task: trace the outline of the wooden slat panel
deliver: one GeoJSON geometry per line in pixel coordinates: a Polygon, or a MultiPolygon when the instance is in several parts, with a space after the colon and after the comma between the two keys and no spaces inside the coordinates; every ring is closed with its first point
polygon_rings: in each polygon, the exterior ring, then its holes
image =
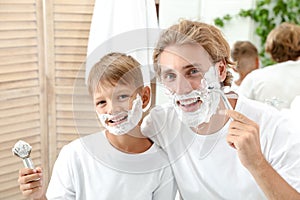
{"type": "Polygon", "coordinates": [[[87,49],[86,47],[82,47],[66,46],[56,46],[55,49],[56,53],[59,54],[67,54],[76,55],[78,54],[84,56],[83,60],[85,60],[87,49]]]}
{"type": "Polygon", "coordinates": [[[0,4],[34,4],[36,1],[37,0],[0,0],[0,4]]]}
{"type": "MultiPolygon", "coordinates": [[[[70,133],[72,134],[58,134],[57,140],[61,142],[62,141],[72,141],[78,138],[79,137],[81,136],[77,134],[77,130],[75,129],[69,129],[68,131],[72,132],[70,133]]],[[[66,128],[57,128],[62,131],[66,131],[66,128]]]]}
{"type": "Polygon", "coordinates": [[[0,31],[0,39],[6,39],[4,40],[11,39],[28,38],[32,38],[37,36],[37,30],[31,29],[33,30],[17,30],[19,31],[12,30],[14,31],[10,30],[0,31]]]}
{"type": "MultiPolygon", "coordinates": [[[[31,21],[26,21],[22,22],[1,22],[0,30],[2,31],[3,30],[16,30],[14,31],[23,30],[27,30],[36,29],[36,23],[31,21]]],[[[0,8],[1,10],[1,6],[0,8]]]]}
{"type": "Polygon", "coordinates": [[[0,116],[0,120],[2,120],[1,118],[4,118],[14,116],[25,114],[33,112],[37,112],[39,109],[39,105],[29,105],[27,106],[23,106],[22,109],[18,108],[14,108],[14,107],[10,109],[0,110],[0,116]]]}
{"type": "Polygon", "coordinates": [[[92,104],[88,105],[89,104],[57,104],[57,110],[60,111],[90,111],[92,112],[94,108],[92,104]]]}
{"type": "Polygon", "coordinates": [[[85,77],[85,73],[84,71],[70,70],[57,70],[55,74],[56,77],[69,78],[83,78],[85,77]]]}
{"type": "Polygon", "coordinates": [[[54,21],[57,22],[86,22],[90,23],[92,16],[91,14],[84,15],[78,14],[68,13],[70,14],[59,14],[59,13],[54,15],[54,21]]]}
{"type": "Polygon", "coordinates": [[[58,119],[57,122],[57,126],[76,127],[95,127],[95,128],[99,127],[99,125],[96,120],[88,120],[82,119],[80,120],[76,119],[78,120],[70,119],[58,119]]]}
{"type": "Polygon", "coordinates": [[[60,30],[55,30],[55,38],[77,38],[88,39],[89,35],[89,30],[62,30],[64,31],[60,30]]]}
{"type": "Polygon", "coordinates": [[[84,63],[73,63],[75,62],[70,63],[60,62],[56,62],[56,69],[67,70],[79,70],[79,69],[83,71],[85,70],[85,66],[84,63]]]}
{"type": "Polygon", "coordinates": [[[14,64],[14,65],[18,63],[28,63],[37,62],[38,60],[37,54],[26,54],[28,55],[23,55],[9,56],[5,56],[1,57],[1,62],[0,67],[3,66],[7,65],[14,64]]]}
{"type": "Polygon", "coordinates": [[[18,72],[22,72],[38,70],[38,66],[37,62],[32,62],[34,63],[22,63],[12,64],[8,66],[0,66],[0,74],[4,74],[18,72]]]}
{"type": "Polygon", "coordinates": [[[23,81],[21,80],[8,82],[2,83],[0,83],[0,90],[6,90],[15,89],[26,88],[30,87],[37,86],[39,82],[37,79],[32,79],[30,80],[23,80],[23,81]]]}
{"type": "MultiPolygon", "coordinates": [[[[36,9],[35,5],[28,2],[28,4],[15,3],[7,4],[2,4],[0,7],[0,13],[20,13],[27,12],[31,13],[36,11],[36,9]]],[[[12,0],[7,1],[9,2],[12,0]]]]}
{"type": "Polygon", "coordinates": [[[89,30],[90,26],[90,23],[80,22],[59,22],[55,23],[55,29],[60,30],[87,30],[85,31],[89,30]]]}
{"type": "Polygon", "coordinates": [[[40,117],[40,113],[38,112],[34,113],[27,113],[24,115],[12,116],[14,117],[9,118],[5,118],[1,119],[0,124],[0,126],[8,125],[12,125],[18,123],[34,120],[38,120],[40,117]]]}
{"type": "Polygon", "coordinates": [[[55,81],[57,86],[61,85],[73,87],[75,83],[77,86],[77,84],[81,85],[85,83],[85,79],[83,78],[75,78],[77,79],[73,78],[56,78],[55,81]]]}
{"type": "Polygon", "coordinates": [[[37,87],[33,88],[20,89],[14,90],[9,90],[1,92],[2,95],[0,96],[0,100],[12,99],[17,98],[25,97],[37,95],[39,94],[39,88],[35,88],[37,87]]]}
{"type": "MultiPolygon", "coordinates": [[[[0,177],[3,174],[11,172],[14,168],[17,173],[19,169],[24,167],[23,163],[19,161],[20,162],[17,162],[13,164],[2,168],[2,171],[0,171],[0,177]]],[[[37,166],[40,165],[41,162],[40,159],[32,159],[36,166],[37,164],[37,166]]]]}
{"type": "Polygon", "coordinates": [[[16,99],[12,99],[8,101],[0,101],[0,111],[6,109],[4,110],[11,108],[16,108],[25,106],[30,105],[34,105],[39,104],[39,97],[37,96],[33,96],[31,97],[27,97],[16,99]]]}
{"type": "Polygon", "coordinates": [[[75,112],[75,114],[71,111],[57,111],[57,119],[61,118],[64,119],[75,119],[73,118],[78,119],[95,119],[94,112],[83,112],[85,111],[79,112],[81,113],[77,115],[75,112]]]}
{"type": "MultiPolygon", "coordinates": [[[[25,39],[17,39],[1,40],[0,47],[1,48],[20,47],[36,46],[37,44],[37,40],[34,38],[27,38],[25,39]]],[[[1,30],[1,25],[0,28],[1,30]]]]}
{"type": "Polygon", "coordinates": [[[60,104],[61,103],[68,103],[70,104],[74,102],[72,101],[84,103],[85,102],[92,102],[92,98],[89,96],[76,96],[76,100],[72,95],[57,95],[56,98],[56,103],[60,104]]]}
{"type": "MultiPolygon", "coordinates": [[[[0,56],[7,56],[22,55],[35,54],[39,53],[36,51],[38,51],[36,47],[34,46],[29,47],[27,46],[25,47],[20,47],[4,48],[0,49],[0,56]]],[[[3,68],[1,66],[1,72],[3,68]]],[[[2,61],[2,58],[1,59],[2,61]]]]}
{"type": "Polygon", "coordinates": [[[67,94],[72,95],[89,95],[88,92],[87,88],[85,87],[76,87],[76,89],[75,91],[73,87],[69,88],[71,87],[67,87],[59,86],[61,87],[56,87],[56,94],[60,94],[65,95],[67,94]]]}
{"type": "MultiPolygon", "coordinates": [[[[1,140],[0,152],[1,151],[7,149],[11,149],[15,144],[17,141],[22,140],[26,141],[27,142],[32,145],[38,143],[40,143],[41,138],[38,134],[40,130],[38,127],[37,129],[33,129],[20,132],[15,132],[13,137],[11,138],[7,137],[9,136],[7,134],[5,140],[1,140]]],[[[0,137],[5,137],[5,135],[1,135],[0,137]]]]}
{"type": "Polygon", "coordinates": [[[0,13],[0,22],[3,23],[1,22],[17,21],[36,21],[36,17],[35,13],[18,13],[17,15],[14,13],[0,13]]]}
{"type": "Polygon", "coordinates": [[[72,47],[86,47],[87,45],[87,39],[81,39],[79,38],[75,39],[71,38],[73,39],[56,39],[55,42],[55,46],[57,47],[61,46],[72,47]]]}
{"type": "Polygon", "coordinates": [[[93,12],[93,5],[73,5],[75,4],[69,5],[62,5],[56,4],[58,5],[54,5],[54,13],[69,13],[86,14],[92,14],[93,12]]]}
{"type": "Polygon", "coordinates": [[[72,5],[76,4],[77,5],[94,5],[94,0],[83,0],[79,1],[69,0],[54,0],[54,4],[58,4],[59,5],[63,4],[68,5],[68,4],[72,5]]]}
{"type": "Polygon", "coordinates": [[[1,82],[16,81],[20,80],[37,79],[38,77],[38,71],[27,71],[26,73],[22,72],[18,73],[0,74],[0,84],[1,82]]]}
{"type": "Polygon", "coordinates": [[[0,134],[13,133],[17,131],[28,130],[26,129],[31,129],[36,128],[41,126],[39,125],[41,125],[39,120],[34,120],[36,121],[30,121],[17,124],[11,125],[0,126],[0,134]]]}

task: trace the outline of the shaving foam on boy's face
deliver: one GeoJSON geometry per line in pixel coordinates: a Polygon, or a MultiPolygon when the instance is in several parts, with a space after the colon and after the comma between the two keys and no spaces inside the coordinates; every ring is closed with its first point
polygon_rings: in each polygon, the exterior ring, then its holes
{"type": "Polygon", "coordinates": [[[195,89],[187,94],[179,95],[175,93],[171,94],[172,101],[180,120],[186,124],[191,127],[195,127],[200,124],[209,122],[212,115],[215,114],[219,104],[220,98],[220,94],[211,90],[220,89],[219,78],[217,74],[217,70],[215,66],[212,66],[204,75],[203,79],[200,82],[200,89],[195,89]]]}
{"type": "Polygon", "coordinates": [[[142,105],[143,103],[141,97],[137,93],[137,98],[133,101],[132,105],[132,109],[127,111],[123,111],[110,115],[112,114],[101,114],[97,113],[99,119],[102,125],[111,133],[115,135],[123,135],[127,133],[131,130],[136,127],[142,118],[143,111],[142,109],[142,105]]]}

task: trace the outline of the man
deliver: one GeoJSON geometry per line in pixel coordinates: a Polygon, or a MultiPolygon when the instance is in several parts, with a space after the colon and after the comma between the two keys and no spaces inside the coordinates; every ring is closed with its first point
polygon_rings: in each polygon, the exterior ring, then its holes
{"type": "Polygon", "coordinates": [[[237,99],[227,98],[222,91],[223,82],[226,81],[226,66],[234,64],[229,60],[230,54],[230,47],[218,29],[205,23],[194,22],[185,20],[169,28],[161,35],[154,53],[155,70],[160,80],[170,92],[172,100],[172,105],[167,105],[153,109],[143,122],[143,134],[149,137],[167,152],[182,199],[192,200],[197,199],[300,199],[297,190],[300,190],[300,144],[299,135],[291,127],[286,120],[281,117],[276,109],[241,97],[237,99]]]}

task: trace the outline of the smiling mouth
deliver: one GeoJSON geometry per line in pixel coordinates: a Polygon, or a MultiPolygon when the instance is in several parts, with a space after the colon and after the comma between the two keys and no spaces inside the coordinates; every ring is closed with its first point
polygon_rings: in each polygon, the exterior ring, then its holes
{"type": "Polygon", "coordinates": [[[107,118],[106,123],[111,126],[115,126],[122,123],[127,120],[128,116],[129,115],[124,115],[126,116],[114,117],[110,119],[108,119],[107,118]]]}
{"type": "Polygon", "coordinates": [[[197,110],[202,102],[200,98],[201,97],[198,97],[194,98],[184,99],[176,101],[177,105],[180,107],[181,107],[182,110],[186,112],[193,112],[197,110]]]}

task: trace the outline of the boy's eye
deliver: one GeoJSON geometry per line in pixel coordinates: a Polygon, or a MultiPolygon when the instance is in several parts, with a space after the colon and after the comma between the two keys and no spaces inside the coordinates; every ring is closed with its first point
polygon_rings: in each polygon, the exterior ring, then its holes
{"type": "Polygon", "coordinates": [[[106,104],[106,101],[105,100],[101,100],[96,102],[96,106],[102,106],[106,104]]]}
{"type": "Polygon", "coordinates": [[[172,73],[168,73],[163,75],[163,80],[169,82],[174,81],[176,77],[176,74],[172,73]]]}

